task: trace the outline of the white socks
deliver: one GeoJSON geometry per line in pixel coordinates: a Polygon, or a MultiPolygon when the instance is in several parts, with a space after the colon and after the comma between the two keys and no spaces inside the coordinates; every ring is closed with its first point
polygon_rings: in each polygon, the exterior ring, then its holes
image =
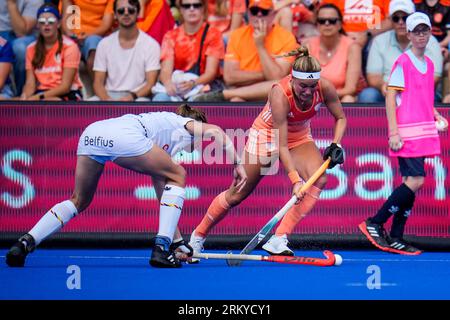
{"type": "MultiPolygon", "coordinates": [[[[185,189],[174,185],[166,185],[161,198],[158,236],[169,238],[171,242],[172,240],[176,229],[183,205],[185,197],[185,189]]],[[[70,200],[67,200],[57,204],[44,215],[32,229],[32,230],[28,232],[34,239],[37,246],[45,239],[59,230],[78,214],[78,210],[70,200]]]]}
{"type": "Polygon", "coordinates": [[[61,229],[68,222],[79,213],[73,203],[69,200],[65,201],[57,204],[44,215],[33,228],[29,233],[35,240],[37,246],[38,244],[49,236],[61,229]]]}
{"type": "Polygon", "coordinates": [[[159,225],[158,236],[165,237],[169,238],[171,242],[172,241],[178,222],[180,216],[184,201],[185,197],[185,189],[174,185],[166,185],[161,198],[160,207],[159,225]]]}

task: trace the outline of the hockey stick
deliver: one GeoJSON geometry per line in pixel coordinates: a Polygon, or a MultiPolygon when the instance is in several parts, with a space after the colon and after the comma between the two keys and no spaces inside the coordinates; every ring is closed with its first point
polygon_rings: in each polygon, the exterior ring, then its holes
{"type": "MultiPolygon", "coordinates": [[[[251,253],[258,245],[269,233],[273,228],[284,216],[289,210],[298,200],[295,194],[266,224],[250,241],[239,254],[244,255],[251,253]]],[[[301,192],[308,190],[327,169],[331,160],[329,157],[320,167],[306,182],[301,188],[301,192]]],[[[240,265],[242,263],[237,260],[229,263],[229,265],[236,266],[240,265]]]]}
{"type": "Polygon", "coordinates": [[[224,254],[204,253],[198,253],[193,255],[193,258],[204,259],[226,259],[228,264],[231,261],[259,261],[280,263],[287,264],[305,265],[320,266],[327,266],[340,265],[342,262],[342,257],[327,250],[323,252],[323,253],[326,258],[303,257],[301,256],[274,256],[252,255],[234,254],[228,253],[224,254]]]}

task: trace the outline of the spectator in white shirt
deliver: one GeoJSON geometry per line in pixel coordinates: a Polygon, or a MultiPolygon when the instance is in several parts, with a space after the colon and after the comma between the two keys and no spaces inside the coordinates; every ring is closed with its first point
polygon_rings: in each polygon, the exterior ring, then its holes
{"type": "Polygon", "coordinates": [[[138,0],[115,0],[114,5],[114,12],[119,26],[118,30],[102,40],[98,45],[94,63],[95,78],[94,79],[94,89],[96,96],[89,100],[148,101],[151,92],[151,88],[155,85],[160,67],[160,47],[157,41],[138,29],[136,22],[140,8],[140,4],[138,0]]]}

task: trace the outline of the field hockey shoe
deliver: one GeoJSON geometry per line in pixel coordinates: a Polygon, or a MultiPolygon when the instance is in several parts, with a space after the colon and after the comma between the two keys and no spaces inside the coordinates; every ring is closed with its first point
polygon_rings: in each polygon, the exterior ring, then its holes
{"type": "Polygon", "coordinates": [[[389,251],[390,247],[388,240],[388,236],[382,224],[373,223],[369,217],[367,220],[359,224],[358,227],[365,236],[374,246],[383,251],[389,251]]]}
{"type": "Polygon", "coordinates": [[[9,251],[6,255],[6,262],[8,266],[13,267],[23,267],[25,263],[26,258],[28,254],[34,251],[35,247],[35,241],[33,237],[29,234],[25,234],[11,247],[9,251]]]}
{"type": "Polygon", "coordinates": [[[153,267],[162,268],[179,268],[183,265],[181,263],[172,251],[166,251],[158,245],[155,245],[153,249],[150,261],[150,265],[153,267]]]}
{"type": "Polygon", "coordinates": [[[388,252],[406,255],[418,255],[422,253],[421,249],[416,248],[402,239],[400,238],[390,238],[389,241],[390,248],[389,248],[388,252]]]}
{"type": "Polygon", "coordinates": [[[182,266],[181,263],[175,255],[175,253],[170,249],[171,241],[168,237],[161,236],[157,236],[154,241],[154,246],[152,252],[151,258],[149,262],[151,266],[161,268],[179,268],[182,266]]]}
{"type": "Polygon", "coordinates": [[[288,243],[287,235],[285,234],[281,236],[273,235],[262,247],[265,251],[272,255],[276,255],[293,256],[294,252],[288,247],[288,243]]]}
{"type": "Polygon", "coordinates": [[[171,245],[170,246],[170,251],[173,251],[178,259],[185,262],[192,257],[193,253],[193,248],[188,244],[181,238],[179,240],[173,241],[171,245]]]}
{"type": "MultiPolygon", "coordinates": [[[[204,247],[205,246],[203,246],[206,239],[207,238],[205,238],[198,236],[195,235],[195,230],[194,230],[191,235],[189,243],[189,245],[192,247],[194,255],[196,253],[200,253],[203,251],[204,247]]],[[[189,263],[197,263],[201,260],[195,258],[191,258],[193,259],[190,259],[189,263]]]]}

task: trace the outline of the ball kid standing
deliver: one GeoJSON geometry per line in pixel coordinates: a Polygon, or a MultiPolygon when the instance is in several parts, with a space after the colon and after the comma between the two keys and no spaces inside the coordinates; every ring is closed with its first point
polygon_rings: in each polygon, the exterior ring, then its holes
{"type": "Polygon", "coordinates": [[[389,130],[389,155],[398,158],[399,165],[403,183],[395,189],[374,217],[369,218],[358,227],[374,246],[387,252],[411,255],[419,255],[421,251],[405,241],[403,237],[405,226],[414,204],[417,191],[423,186],[425,175],[424,163],[426,157],[433,157],[440,154],[440,140],[436,123],[441,123],[439,130],[447,130],[448,124],[447,120],[441,116],[434,107],[434,64],[424,53],[431,34],[431,24],[429,18],[424,13],[416,12],[408,17],[406,21],[408,37],[412,44],[412,48],[403,53],[396,61],[392,69],[386,97],[386,107],[389,130]],[[389,236],[383,226],[393,214],[393,221],[389,236]]]}

